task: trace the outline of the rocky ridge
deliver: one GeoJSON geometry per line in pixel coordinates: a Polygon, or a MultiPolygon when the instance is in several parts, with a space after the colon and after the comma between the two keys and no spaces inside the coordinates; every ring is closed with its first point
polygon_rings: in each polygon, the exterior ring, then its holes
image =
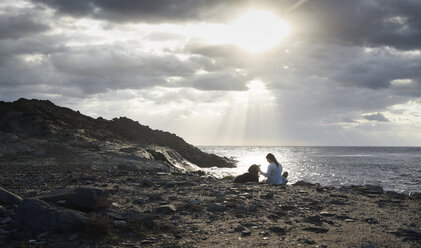
{"type": "Polygon", "coordinates": [[[20,99],[12,103],[0,102],[0,158],[8,160],[15,160],[20,164],[26,159],[33,164],[52,164],[56,163],[87,164],[104,169],[114,168],[120,166],[126,166],[141,170],[151,170],[167,168],[168,171],[175,168],[193,171],[199,167],[235,167],[233,160],[206,153],[187,143],[181,138],[171,133],[155,130],[124,117],[107,120],[100,118],[94,119],[67,108],[59,107],[48,101],[20,99]]]}

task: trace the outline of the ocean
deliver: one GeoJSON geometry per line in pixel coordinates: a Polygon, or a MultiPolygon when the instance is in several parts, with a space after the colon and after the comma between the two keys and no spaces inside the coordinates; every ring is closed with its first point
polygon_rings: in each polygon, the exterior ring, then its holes
{"type": "Polygon", "coordinates": [[[421,147],[327,147],[289,146],[272,147],[250,146],[200,146],[201,150],[221,156],[233,157],[238,161],[237,168],[211,168],[207,170],[217,176],[222,177],[229,175],[235,176],[246,172],[249,166],[253,164],[260,164],[263,171],[267,169],[267,163],[265,157],[267,153],[273,153],[283,166],[283,170],[289,172],[289,182],[292,183],[302,180],[314,183],[319,183],[324,186],[330,186],[363,185],[367,184],[380,185],[386,190],[401,192],[409,194],[412,192],[421,192],[421,147]]]}

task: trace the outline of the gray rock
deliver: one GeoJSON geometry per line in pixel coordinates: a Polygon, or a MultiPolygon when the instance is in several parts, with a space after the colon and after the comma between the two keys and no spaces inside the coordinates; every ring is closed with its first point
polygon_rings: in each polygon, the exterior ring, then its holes
{"type": "Polygon", "coordinates": [[[148,179],[142,179],[139,183],[139,187],[150,187],[154,186],[154,184],[152,180],[148,179]]]}
{"type": "Polygon", "coordinates": [[[169,205],[163,205],[156,208],[154,208],[152,212],[155,214],[165,214],[163,215],[173,213],[177,211],[175,206],[171,204],[167,204],[169,205]]]}
{"type": "Polygon", "coordinates": [[[251,235],[251,231],[249,230],[245,230],[243,231],[242,232],[242,236],[247,236],[251,235]]]}
{"type": "Polygon", "coordinates": [[[5,188],[0,187],[0,204],[5,205],[5,206],[10,205],[19,204],[22,200],[23,199],[19,196],[4,189],[5,188]]]}
{"type": "Polygon", "coordinates": [[[104,190],[92,187],[78,187],[80,188],[68,189],[64,189],[55,191],[36,197],[36,198],[44,201],[53,203],[57,204],[59,202],[63,203],[64,200],[64,206],[72,209],[87,212],[96,211],[105,208],[109,206],[109,202],[107,199],[107,194],[104,190]]]}
{"type": "Polygon", "coordinates": [[[366,221],[367,223],[372,224],[378,224],[379,222],[377,219],[373,218],[367,218],[366,221]]]}
{"type": "Polygon", "coordinates": [[[362,243],[361,248],[374,248],[376,247],[372,244],[363,244],[362,243]]]}
{"type": "Polygon", "coordinates": [[[328,229],[323,228],[310,227],[302,229],[309,232],[320,233],[327,233],[328,231],[328,229]]]}
{"type": "Polygon", "coordinates": [[[149,196],[149,200],[154,201],[159,201],[163,200],[163,198],[161,194],[153,194],[149,196]]]}
{"type": "Polygon", "coordinates": [[[276,227],[270,227],[269,230],[270,231],[279,235],[284,235],[286,234],[286,230],[283,228],[275,226],[276,227]]]}
{"type": "Polygon", "coordinates": [[[24,199],[18,206],[16,213],[16,223],[19,229],[27,233],[58,232],[64,232],[80,230],[85,225],[89,223],[89,219],[86,214],[73,210],[54,206],[37,199],[24,199]]]}
{"type": "Polygon", "coordinates": [[[114,223],[114,225],[122,227],[127,226],[127,222],[122,220],[115,220],[114,223]]]}
{"type": "Polygon", "coordinates": [[[212,203],[214,204],[210,204],[207,208],[207,211],[212,212],[222,212],[226,210],[226,207],[223,205],[219,203],[212,203]]]}
{"type": "Polygon", "coordinates": [[[241,232],[245,230],[246,228],[240,225],[234,228],[234,232],[241,232]]]}

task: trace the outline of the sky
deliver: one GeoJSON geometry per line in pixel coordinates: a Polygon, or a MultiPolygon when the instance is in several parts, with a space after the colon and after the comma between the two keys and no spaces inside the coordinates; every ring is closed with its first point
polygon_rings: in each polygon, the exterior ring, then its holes
{"type": "Polygon", "coordinates": [[[23,97],[49,100],[58,105],[68,107],[95,118],[101,116],[108,119],[126,116],[152,128],[175,133],[194,145],[272,145],[421,146],[421,16],[421,0],[261,0],[257,1],[235,0],[72,0],[1,0],[0,5],[0,100],[13,101],[23,97]]]}

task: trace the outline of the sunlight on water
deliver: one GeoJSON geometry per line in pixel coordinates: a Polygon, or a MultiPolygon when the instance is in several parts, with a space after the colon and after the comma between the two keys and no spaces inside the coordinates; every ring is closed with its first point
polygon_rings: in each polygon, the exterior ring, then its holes
{"type": "Polygon", "coordinates": [[[205,146],[200,148],[206,152],[213,153],[220,156],[233,157],[238,160],[237,168],[212,168],[207,170],[220,177],[228,175],[238,175],[246,172],[249,166],[253,164],[260,164],[263,171],[267,169],[267,163],[265,157],[267,153],[273,153],[283,166],[283,170],[289,172],[289,182],[293,183],[300,180],[321,184],[327,186],[358,185],[371,184],[380,185],[386,190],[391,190],[401,192],[421,192],[421,147],[274,147],[244,146],[240,147],[220,146],[205,146]]]}

